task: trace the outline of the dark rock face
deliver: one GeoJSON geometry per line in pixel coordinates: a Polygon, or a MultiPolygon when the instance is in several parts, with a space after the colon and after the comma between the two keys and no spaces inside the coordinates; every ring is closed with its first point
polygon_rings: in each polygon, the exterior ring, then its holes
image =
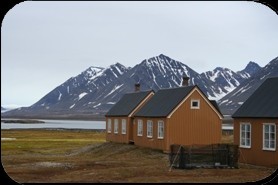
{"type": "Polygon", "coordinates": [[[189,76],[189,85],[198,85],[203,92],[211,99],[216,100],[220,103],[220,108],[223,113],[232,113],[250,94],[255,89],[260,85],[262,80],[268,77],[278,75],[277,64],[277,58],[271,61],[268,65],[263,68],[253,62],[249,62],[245,69],[238,72],[234,72],[230,69],[218,67],[212,71],[210,71],[199,74],[188,66],[181,62],[174,60],[164,54],[144,60],[132,68],[123,66],[119,62],[106,68],[96,67],[90,67],[75,77],[71,78],[51,91],[30,107],[25,107],[2,113],[3,116],[17,116],[64,115],[79,116],[77,115],[103,116],[125,93],[134,92],[134,84],[139,83],[141,90],[152,90],[156,91],[165,88],[173,88],[182,86],[182,80],[184,76],[189,76]]]}

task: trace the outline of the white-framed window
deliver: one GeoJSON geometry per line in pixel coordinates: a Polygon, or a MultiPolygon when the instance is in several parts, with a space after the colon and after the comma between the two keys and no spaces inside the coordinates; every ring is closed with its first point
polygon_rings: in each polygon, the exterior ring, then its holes
{"type": "Polygon", "coordinates": [[[118,119],[114,119],[114,133],[117,134],[118,134],[118,119]]]}
{"type": "Polygon", "coordinates": [[[147,136],[148,138],[152,138],[153,136],[153,122],[151,120],[147,120],[147,136]]]}
{"type": "Polygon", "coordinates": [[[192,99],[191,102],[191,109],[200,109],[200,100],[192,99]]]}
{"type": "Polygon", "coordinates": [[[122,134],[126,134],[126,119],[122,119],[122,126],[121,124],[122,128],[122,134]]]}
{"type": "Polygon", "coordinates": [[[138,136],[142,136],[143,134],[143,121],[142,120],[138,120],[137,134],[138,136]]]}
{"type": "Polygon", "coordinates": [[[263,126],[263,150],[268,150],[275,151],[276,149],[276,124],[274,123],[264,123],[263,126]]]}
{"type": "Polygon", "coordinates": [[[111,119],[108,119],[107,124],[107,132],[110,133],[111,133],[111,119]]]}
{"type": "Polygon", "coordinates": [[[245,148],[251,148],[251,124],[249,123],[240,123],[240,147],[245,148]]]}
{"type": "Polygon", "coordinates": [[[161,119],[159,122],[158,120],[158,139],[163,139],[164,137],[164,123],[161,119]]]}

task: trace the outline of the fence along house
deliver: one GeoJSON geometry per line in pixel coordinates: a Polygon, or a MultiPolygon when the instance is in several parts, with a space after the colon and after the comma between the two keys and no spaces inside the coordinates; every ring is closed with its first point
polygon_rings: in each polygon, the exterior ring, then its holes
{"type": "Polygon", "coordinates": [[[111,141],[121,143],[128,143],[133,142],[133,115],[154,95],[154,91],[150,91],[140,92],[140,84],[136,84],[135,87],[135,92],[126,94],[109,110],[105,116],[106,118],[106,132],[107,130],[106,139],[107,141],[111,141]]]}
{"type": "Polygon", "coordinates": [[[239,145],[240,155],[239,162],[252,164],[256,165],[271,166],[278,166],[277,136],[278,124],[278,77],[266,79],[263,83],[242,105],[232,116],[234,119],[234,143],[239,145]]]}
{"type": "Polygon", "coordinates": [[[138,112],[134,114],[134,131],[133,135],[134,139],[134,144],[140,146],[163,150],[165,152],[170,152],[170,145],[175,144],[183,145],[204,144],[211,144],[220,143],[221,139],[221,125],[223,117],[217,106],[216,102],[210,101],[202,91],[196,86],[188,86],[189,77],[184,77],[183,87],[166,89],[159,90],[138,112]]]}

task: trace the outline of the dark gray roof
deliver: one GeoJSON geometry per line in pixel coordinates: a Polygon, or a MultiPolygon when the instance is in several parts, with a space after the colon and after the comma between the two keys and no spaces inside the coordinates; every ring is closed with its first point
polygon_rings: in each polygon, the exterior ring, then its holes
{"type": "Polygon", "coordinates": [[[133,116],[142,117],[165,117],[169,115],[172,111],[192,90],[195,86],[186,86],[188,87],[183,87],[167,89],[163,89],[156,92],[154,96],[133,116]]]}
{"type": "Polygon", "coordinates": [[[209,100],[210,102],[214,107],[220,114],[222,116],[223,118],[223,116],[216,101],[214,100],[209,100]]]}
{"type": "Polygon", "coordinates": [[[265,80],[262,84],[242,105],[232,116],[234,118],[278,118],[278,77],[274,77],[276,78],[269,78],[265,80]]]}
{"type": "Polygon", "coordinates": [[[142,92],[137,92],[125,94],[107,113],[105,116],[127,116],[143,101],[152,91],[146,91],[142,92]]]}

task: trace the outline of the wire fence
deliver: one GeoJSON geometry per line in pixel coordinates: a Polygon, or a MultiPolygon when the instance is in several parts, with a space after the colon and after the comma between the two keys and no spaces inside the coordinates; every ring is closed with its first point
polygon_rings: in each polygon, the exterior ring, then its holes
{"type": "Polygon", "coordinates": [[[169,155],[170,167],[170,171],[172,167],[176,168],[187,169],[199,167],[212,168],[238,168],[238,161],[239,153],[238,146],[230,144],[213,144],[211,145],[191,145],[187,146],[177,145],[171,145],[171,150],[169,155]]]}

